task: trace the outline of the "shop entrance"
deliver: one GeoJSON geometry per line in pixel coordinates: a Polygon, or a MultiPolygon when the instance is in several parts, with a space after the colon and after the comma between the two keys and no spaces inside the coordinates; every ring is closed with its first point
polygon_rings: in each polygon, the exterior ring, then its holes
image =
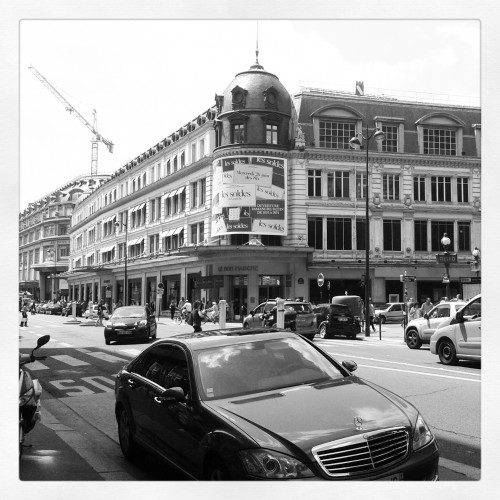
{"type": "Polygon", "coordinates": [[[247,313],[248,306],[247,303],[248,281],[248,276],[244,275],[239,276],[232,276],[231,281],[229,303],[229,317],[232,317],[234,321],[240,321],[247,313]]]}

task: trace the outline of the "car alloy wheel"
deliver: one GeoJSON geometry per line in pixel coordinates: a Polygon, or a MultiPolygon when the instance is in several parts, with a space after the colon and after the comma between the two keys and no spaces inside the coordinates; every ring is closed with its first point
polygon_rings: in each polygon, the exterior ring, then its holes
{"type": "Polygon", "coordinates": [[[456,356],[456,350],[454,345],[452,341],[448,339],[444,339],[439,345],[438,349],[438,353],[441,363],[447,365],[455,365],[459,362],[456,356]]]}
{"type": "Polygon", "coordinates": [[[417,331],[413,329],[412,329],[407,332],[407,336],[406,340],[407,346],[411,349],[418,349],[421,347],[422,343],[417,331]]]}
{"type": "Polygon", "coordinates": [[[137,447],[134,440],[132,431],[130,418],[128,413],[126,409],[122,408],[119,415],[118,420],[118,431],[120,447],[124,456],[130,460],[134,458],[137,454],[137,447]]]}
{"type": "Polygon", "coordinates": [[[319,337],[323,339],[328,338],[327,335],[327,328],[324,324],[320,326],[319,337]]]}

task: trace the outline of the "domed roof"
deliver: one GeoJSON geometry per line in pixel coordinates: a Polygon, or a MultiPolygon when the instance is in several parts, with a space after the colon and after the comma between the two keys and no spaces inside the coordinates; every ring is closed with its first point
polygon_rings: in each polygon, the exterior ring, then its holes
{"type": "Polygon", "coordinates": [[[273,110],[290,115],[292,103],[291,98],[288,92],[276,75],[266,71],[263,66],[257,62],[248,69],[249,70],[238,73],[232,81],[227,87],[223,95],[224,99],[220,114],[231,112],[236,109],[261,110],[273,110]]]}

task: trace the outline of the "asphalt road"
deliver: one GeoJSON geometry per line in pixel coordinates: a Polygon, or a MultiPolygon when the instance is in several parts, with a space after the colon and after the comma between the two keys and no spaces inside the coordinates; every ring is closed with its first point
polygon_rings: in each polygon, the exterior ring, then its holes
{"type": "MultiPolygon", "coordinates": [[[[104,345],[103,329],[86,320],[73,324],[66,317],[37,315],[29,317],[29,328],[20,328],[20,349],[25,352],[36,344],[36,338],[49,332],[52,341],[41,349],[48,360],[31,364],[27,366],[41,382],[44,392],[42,398],[44,419],[27,438],[27,444],[20,462],[19,477],[22,481],[140,481],[181,480],[185,478],[146,455],[134,463],[129,463],[122,457],[118,442],[116,421],[114,417],[114,376],[121,366],[144,349],[147,344],[120,344],[104,345]]],[[[477,364],[462,364],[456,367],[443,367],[426,347],[412,352],[402,341],[402,328],[398,325],[385,324],[367,339],[361,334],[357,340],[338,339],[315,341],[340,360],[352,358],[358,365],[357,375],[383,386],[401,395],[417,406],[437,437],[441,448],[440,481],[475,481],[481,478],[480,385],[481,366],[477,364]]],[[[193,327],[173,324],[169,318],[160,318],[158,338],[191,331],[193,327]]],[[[218,325],[207,325],[203,329],[214,328],[218,325]]]]}

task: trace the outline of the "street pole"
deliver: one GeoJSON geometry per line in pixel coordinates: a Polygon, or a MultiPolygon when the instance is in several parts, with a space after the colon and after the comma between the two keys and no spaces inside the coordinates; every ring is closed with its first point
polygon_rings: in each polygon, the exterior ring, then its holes
{"type": "Polygon", "coordinates": [[[123,305],[126,306],[128,305],[127,300],[127,271],[128,249],[128,211],[127,214],[127,221],[123,223],[123,219],[121,222],[115,222],[115,227],[124,226],[125,228],[125,238],[124,259],[124,300],[123,305]]]}
{"type": "MultiPolygon", "coordinates": [[[[384,133],[376,127],[369,136],[368,123],[366,123],[365,136],[361,135],[362,139],[365,139],[366,155],[366,180],[365,205],[365,282],[365,336],[370,337],[370,300],[371,290],[370,267],[370,240],[369,207],[369,143],[371,138],[373,137],[378,141],[383,141],[385,137],[384,133]]],[[[356,149],[361,148],[361,142],[357,136],[350,140],[350,145],[356,149]]]]}

